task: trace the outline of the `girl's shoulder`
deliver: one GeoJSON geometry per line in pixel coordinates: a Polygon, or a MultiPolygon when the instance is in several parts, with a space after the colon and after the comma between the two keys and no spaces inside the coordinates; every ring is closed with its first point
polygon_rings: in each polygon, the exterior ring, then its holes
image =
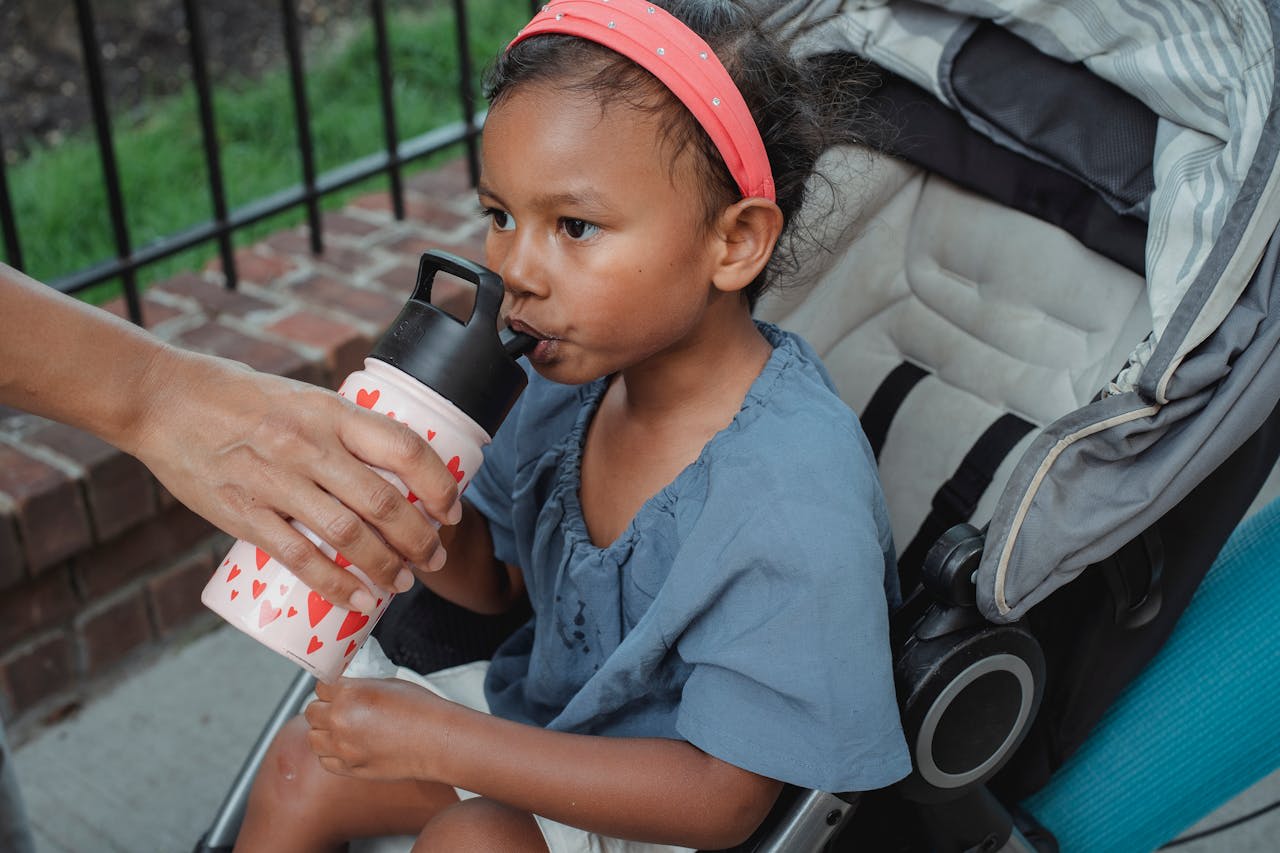
{"type": "Polygon", "coordinates": [[[747,436],[753,431],[767,433],[770,441],[784,440],[788,446],[823,451],[823,455],[837,448],[857,447],[866,443],[856,415],[840,397],[831,377],[815,350],[799,335],[761,322],[760,328],[774,346],[774,354],[745,400],[741,419],[747,436]]]}
{"type": "Polygon", "coordinates": [[[840,398],[824,366],[812,347],[797,335],[761,323],[765,335],[774,345],[774,354],[751,389],[735,422],[711,443],[707,452],[708,477],[731,495],[753,484],[803,484],[815,494],[827,492],[848,494],[851,482],[865,485],[854,490],[861,499],[878,495],[874,456],[855,414],[840,398]]]}

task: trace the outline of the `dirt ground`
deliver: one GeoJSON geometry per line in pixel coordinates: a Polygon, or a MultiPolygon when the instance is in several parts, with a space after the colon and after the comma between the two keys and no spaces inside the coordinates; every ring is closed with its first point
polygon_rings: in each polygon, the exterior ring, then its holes
{"type": "MultiPolygon", "coordinates": [[[[57,144],[65,135],[92,124],[87,83],[80,47],[80,33],[74,3],[43,0],[0,0],[0,134],[7,163],[15,163],[35,146],[57,144]]],[[[96,0],[92,5],[113,122],[150,98],[178,91],[190,78],[190,39],[182,0],[96,0]]],[[[198,1],[210,75],[215,81],[250,80],[285,61],[281,4],[259,0],[198,1]]],[[[310,44],[326,38],[349,21],[370,14],[363,0],[297,0],[299,30],[310,44]]]]}

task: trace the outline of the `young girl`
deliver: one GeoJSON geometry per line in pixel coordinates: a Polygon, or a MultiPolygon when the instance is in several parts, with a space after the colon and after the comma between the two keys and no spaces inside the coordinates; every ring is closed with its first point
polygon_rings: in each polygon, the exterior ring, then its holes
{"type": "MultiPolygon", "coordinates": [[[[812,350],[801,339],[751,319],[751,306],[769,280],[776,244],[799,207],[820,146],[818,117],[789,55],[728,0],[679,0],[662,8],[642,0],[553,0],[513,42],[491,72],[479,199],[490,222],[486,261],[506,281],[508,324],[541,339],[530,359],[537,374],[498,435],[469,490],[463,520],[443,535],[448,562],[420,578],[437,593],[479,612],[500,612],[527,595],[536,615],[488,661],[423,677],[387,666],[397,679],[349,678],[317,688],[317,699],[277,737],[253,789],[237,850],[318,851],[369,835],[416,834],[415,850],[660,851],[726,847],[743,841],[767,814],[784,782],[831,791],[875,789],[903,777],[910,768],[897,716],[888,645],[888,609],[897,594],[887,516],[867,443],[812,350]]],[[[372,643],[352,667],[375,673],[379,650],[372,643]]]]}

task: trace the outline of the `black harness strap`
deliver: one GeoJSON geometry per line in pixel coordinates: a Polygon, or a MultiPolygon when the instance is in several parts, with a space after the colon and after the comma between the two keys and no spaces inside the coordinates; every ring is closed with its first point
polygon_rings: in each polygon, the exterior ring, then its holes
{"type": "Polygon", "coordinates": [[[925,557],[930,547],[952,526],[969,520],[983,494],[989,486],[997,469],[1014,447],[1035,426],[1016,415],[1007,412],[987,428],[964,458],[957,470],[937,491],[932,500],[932,507],[913,540],[899,558],[899,575],[904,593],[913,588],[918,581],[925,557]]]}
{"type": "Polygon", "coordinates": [[[926,369],[904,361],[884,378],[859,417],[860,423],[877,459],[884,445],[890,425],[905,399],[918,382],[930,374],[926,369]]]}

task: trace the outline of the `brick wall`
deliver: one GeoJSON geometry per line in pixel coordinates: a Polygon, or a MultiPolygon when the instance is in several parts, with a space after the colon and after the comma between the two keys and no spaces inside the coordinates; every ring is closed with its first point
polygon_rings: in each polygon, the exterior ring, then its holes
{"type": "MultiPolygon", "coordinates": [[[[68,710],[177,637],[218,623],[199,601],[200,590],[232,540],[171,498],[141,463],[90,435],[58,423],[0,408],[0,712],[13,738],[68,710]]],[[[238,291],[225,290],[218,263],[153,285],[142,300],[146,325],[155,334],[187,348],[236,359],[262,370],[333,388],[349,373],[359,368],[372,343],[397,313],[413,287],[420,252],[437,247],[481,261],[484,224],[477,215],[463,160],[406,180],[406,221],[394,221],[387,193],[368,194],[324,218],[325,253],[313,257],[304,228],[289,230],[237,251],[238,291]]],[[[465,310],[469,295],[440,281],[432,299],[456,311],[465,310]]]]}

